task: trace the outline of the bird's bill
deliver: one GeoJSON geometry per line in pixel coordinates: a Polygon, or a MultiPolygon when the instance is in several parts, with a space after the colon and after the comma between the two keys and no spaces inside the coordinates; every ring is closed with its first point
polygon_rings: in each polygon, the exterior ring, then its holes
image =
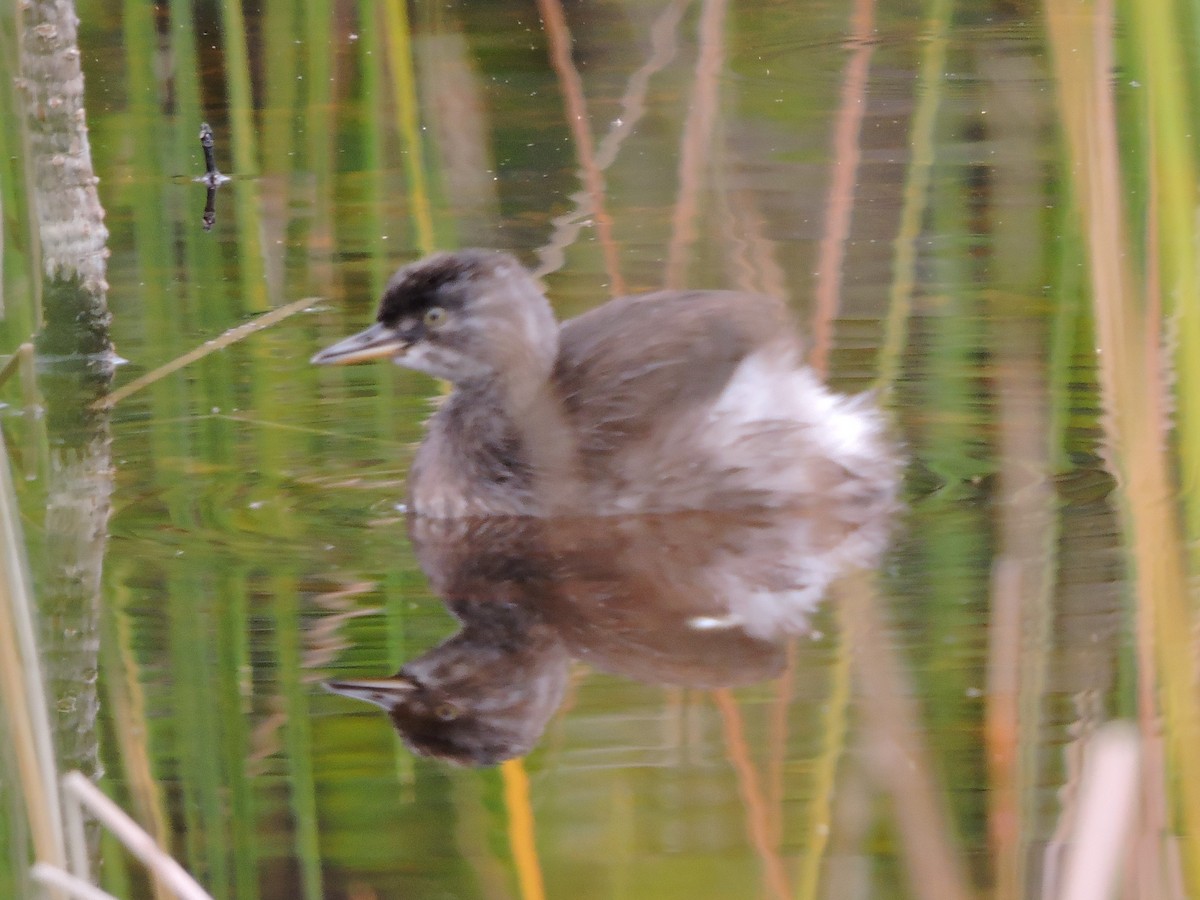
{"type": "Polygon", "coordinates": [[[346,365],[395,356],[404,352],[408,345],[394,330],[380,323],[376,323],[365,330],[345,338],[319,352],[311,358],[311,363],[325,365],[346,365]]]}
{"type": "Polygon", "coordinates": [[[416,686],[414,682],[402,676],[395,676],[390,678],[341,680],[324,682],[324,687],[333,693],[365,701],[389,710],[399,701],[410,695],[416,686]]]}

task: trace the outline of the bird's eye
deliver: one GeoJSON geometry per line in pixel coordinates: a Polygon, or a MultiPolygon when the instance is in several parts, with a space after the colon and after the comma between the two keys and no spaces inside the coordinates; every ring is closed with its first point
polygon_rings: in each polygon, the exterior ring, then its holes
{"type": "Polygon", "coordinates": [[[423,319],[424,323],[427,327],[434,328],[440,327],[447,320],[448,316],[445,308],[435,306],[428,309],[425,313],[423,319]]]}
{"type": "Polygon", "coordinates": [[[461,711],[454,703],[443,701],[434,708],[434,713],[437,718],[443,721],[449,721],[458,717],[461,711]]]}

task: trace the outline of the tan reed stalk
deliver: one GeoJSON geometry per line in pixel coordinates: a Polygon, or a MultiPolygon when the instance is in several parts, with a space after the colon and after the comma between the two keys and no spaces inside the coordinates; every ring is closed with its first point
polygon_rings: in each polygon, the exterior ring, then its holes
{"type": "Polygon", "coordinates": [[[934,128],[944,88],[948,35],[954,0],[930,0],[923,33],[923,47],[916,91],[916,100],[909,140],[911,154],[905,181],[900,221],[893,244],[893,276],[889,294],[888,315],[883,343],[879,352],[880,362],[877,382],[883,390],[890,390],[895,383],[907,335],[916,281],[917,241],[927,205],[934,154],[934,128]]]}
{"type": "Polygon", "coordinates": [[[842,275],[846,244],[850,231],[858,167],[861,158],[860,135],[868,104],[866,95],[871,57],[874,49],[875,0],[855,0],[851,20],[851,33],[848,43],[852,49],[843,77],[842,89],[834,130],[830,186],[825,205],[825,223],[818,252],[817,277],[814,298],[815,304],[811,329],[813,344],[809,362],[818,372],[826,372],[834,324],[841,301],[842,275]]]}
{"type": "Polygon", "coordinates": [[[610,293],[614,297],[624,294],[626,290],[620,267],[618,250],[612,231],[613,223],[604,199],[605,187],[604,177],[596,158],[581,77],[571,58],[571,37],[560,0],[537,0],[550,51],[551,60],[563,94],[569,127],[596,225],[596,233],[603,252],[610,293]]]}
{"type": "Polygon", "coordinates": [[[957,854],[928,753],[921,736],[920,720],[910,681],[889,637],[881,609],[881,599],[868,573],[857,573],[844,577],[835,587],[840,624],[853,648],[855,669],[859,686],[859,702],[874,774],[891,798],[891,807],[911,894],[929,900],[967,900],[972,896],[962,861],[957,854]]]}
{"type": "Polygon", "coordinates": [[[671,237],[668,245],[664,287],[681,289],[686,283],[689,251],[696,238],[696,220],[699,213],[703,173],[708,166],[719,102],[719,82],[724,60],[724,30],[729,0],[703,0],[700,22],[699,47],[692,90],[680,145],[678,172],[678,194],[672,217],[671,237]]]}
{"type": "Polygon", "coordinates": [[[778,900],[783,900],[791,894],[777,844],[772,839],[769,818],[761,787],[749,753],[744,724],[739,708],[730,689],[722,688],[710,692],[721,715],[726,749],[735,771],[745,813],[749,837],[763,868],[765,886],[770,896],[778,900]]]}
{"type": "Polygon", "coordinates": [[[81,803],[103,824],[118,837],[129,850],[172,889],[181,900],[214,900],[207,892],[127,814],[79,772],[71,772],[63,777],[63,789],[81,803]]]}
{"type": "Polygon", "coordinates": [[[1195,748],[1200,745],[1200,712],[1197,708],[1195,661],[1190,644],[1193,624],[1185,575],[1185,558],[1169,455],[1167,405],[1168,398],[1157,304],[1140,296],[1131,262],[1136,256],[1128,239],[1122,199],[1124,191],[1116,125],[1116,107],[1111,80],[1113,25],[1111,4],[1048,0],[1046,18],[1053,54],[1060,109],[1074,181],[1075,199],[1088,246],[1108,463],[1118,481],[1120,507],[1134,579],[1134,621],[1138,648],[1139,714],[1149,728],[1162,727],[1169,763],[1166,783],[1146,784],[1147,789],[1170,796],[1181,835],[1180,851],[1192,891],[1200,890],[1200,769],[1195,748]]]}
{"type": "Polygon", "coordinates": [[[0,695],[2,707],[7,716],[7,738],[12,744],[25,809],[36,859],[60,869],[66,869],[67,857],[51,727],[37,643],[29,576],[7,449],[0,432],[0,695]]]}
{"type": "Polygon", "coordinates": [[[1079,811],[1070,843],[1059,900],[1105,900],[1116,895],[1119,885],[1120,864],[1127,856],[1128,845],[1137,811],[1138,780],[1140,775],[1138,736],[1136,729],[1128,723],[1112,722],[1098,730],[1087,747],[1080,793],[1079,811]]]}
{"type": "Polygon", "coordinates": [[[185,367],[215,352],[240,341],[254,333],[270,327],[295,314],[311,308],[322,302],[322,298],[308,297],[275,309],[239,326],[230,329],[221,335],[135,379],[97,400],[95,404],[97,408],[108,409],[140,390],[185,367]]]}

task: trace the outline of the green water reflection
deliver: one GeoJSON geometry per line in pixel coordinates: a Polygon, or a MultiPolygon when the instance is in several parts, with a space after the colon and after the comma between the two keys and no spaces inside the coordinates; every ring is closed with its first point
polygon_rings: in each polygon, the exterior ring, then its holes
{"type": "MultiPolygon", "coordinates": [[[[266,311],[311,296],[305,309],[131,393],[102,418],[111,435],[111,495],[92,663],[98,714],[82,741],[98,756],[99,781],[217,897],[959,897],[955,881],[1035,896],[1063,808],[1061,788],[1079,777],[1076,740],[1110,716],[1135,714],[1137,677],[1120,526],[1109,492],[1083,241],[1074,223],[1043,28],[1016,4],[882,5],[867,42],[848,40],[856,24],[847,3],[592,2],[565,10],[591,132],[582,144],[534,4],[413,2],[405,16],[392,4],[79,2],[92,152],[109,229],[108,296],[120,387],[266,311]],[[575,315],[610,298],[610,287],[738,287],[787,295],[834,387],[854,392],[890,378],[883,393],[908,457],[906,506],[877,586],[915,697],[940,821],[911,821],[876,764],[881,738],[851,680],[856,643],[843,605],[827,604],[787,655],[782,677],[727,691],[645,684],[570,663],[561,707],[524,760],[477,771],[411,755],[379,712],[321,690],[323,680],[387,675],[457,630],[418,567],[404,518],[404,477],[437,384],[391,365],[321,371],[307,362],[316,349],[365,325],[393,268],[435,249],[470,245],[509,248],[542,272],[559,316],[575,315]],[[1019,672],[1019,777],[1010,785],[989,769],[985,712],[999,672],[1019,672]],[[198,128],[213,123],[220,169],[233,175],[206,234],[198,128]],[[945,883],[912,887],[911,831],[926,827],[953,861],[945,883]],[[841,164],[853,164],[850,215],[832,288],[826,266],[841,164]],[[1005,592],[1027,599],[1016,656],[1004,654],[992,605],[1005,592]],[[853,152],[835,144],[856,65],[865,79],[853,152]],[[1013,858],[993,832],[1008,803],[1020,825],[1013,858]],[[602,192],[589,194],[580,159],[604,165],[602,192]]],[[[38,586],[54,580],[46,469],[59,417],[78,414],[95,389],[42,363],[46,423],[22,411],[19,389],[5,385],[3,417],[38,586]]],[[[3,351],[37,331],[38,260],[15,125],[0,127],[3,224],[3,351]]],[[[99,844],[101,883],[118,896],[153,896],[154,886],[112,840],[99,844]]],[[[0,896],[26,866],[19,809],[1,827],[0,896]]],[[[4,120],[14,122],[20,94],[4,78],[4,120]]],[[[17,31],[5,12],[5,47],[17,31]]]]}

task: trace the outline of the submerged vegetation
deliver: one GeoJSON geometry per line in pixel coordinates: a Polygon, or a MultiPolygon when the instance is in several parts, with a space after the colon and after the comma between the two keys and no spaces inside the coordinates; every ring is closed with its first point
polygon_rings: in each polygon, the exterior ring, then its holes
{"type": "Polygon", "coordinates": [[[4,452],[0,483],[0,703],[9,739],[0,753],[0,896],[30,896],[32,861],[93,878],[114,896],[166,896],[174,874],[146,875],[107,833],[84,828],[57,776],[78,768],[216,897],[582,894],[636,896],[1186,897],[1200,892],[1200,719],[1196,580],[1200,570],[1200,320],[1196,153],[1199,8],[1185,2],[961,2],[732,5],[720,0],[588,4],[291,2],[77,4],[92,161],[106,218],[86,227],[84,260],[66,272],[43,199],[56,152],[32,137],[37,108],[62,105],[28,81],[42,0],[0,18],[0,354],[4,452]],[[544,277],[564,317],[626,290],[721,285],[785,295],[810,324],[811,363],[841,389],[875,388],[891,410],[910,457],[908,511],[884,573],[847,579],[777,681],[735,690],[666,689],[573,671],[566,705],[533,755],[486,771],[451,770],[405,753],[383,721],[355,715],[318,687],[330,674],[392,671],[451,628],[415,565],[397,505],[429,386],[388,366],[329,374],[306,365],[313,349],[362,324],[396,263],[470,243],[515,249],[544,277]],[[197,126],[207,120],[233,178],[206,233],[197,126]]]}

